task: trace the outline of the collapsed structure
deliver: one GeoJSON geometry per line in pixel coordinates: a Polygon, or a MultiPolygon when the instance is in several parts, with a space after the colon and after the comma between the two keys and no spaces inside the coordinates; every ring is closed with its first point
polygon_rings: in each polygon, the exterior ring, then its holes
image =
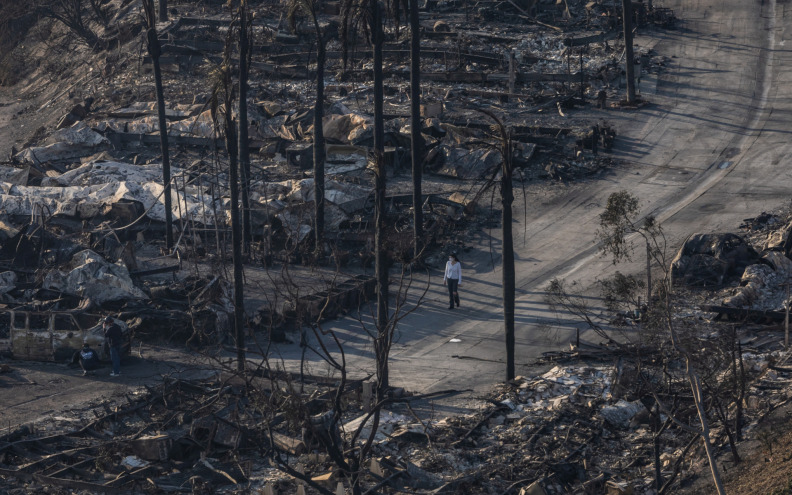
{"type": "MultiPolygon", "coordinates": [[[[43,132],[3,168],[2,221],[4,303],[17,310],[113,311],[142,336],[164,324],[193,343],[217,343],[228,333],[233,306],[224,277],[207,274],[222,263],[228,234],[228,178],[222,137],[199,79],[210,62],[217,62],[230,19],[218,7],[216,17],[178,16],[160,32],[169,87],[175,96],[168,109],[168,133],[176,150],[172,200],[179,244],[162,258],[156,249],[165,217],[153,92],[144,77],[123,69],[124,60],[108,57],[90,97],[66,113],[54,133],[43,132]],[[170,275],[188,263],[204,266],[175,282],[170,275]]],[[[491,408],[468,417],[421,422],[399,413],[384,413],[366,483],[422,492],[503,492],[519,479],[525,495],[607,490],[611,493],[654,493],[696,471],[695,436],[684,438],[672,419],[694,423],[679,360],[641,355],[645,350],[579,342],[569,351],[545,356],[555,366],[535,378],[520,378],[496,391],[491,408]],[[666,413],[646,390],[654,386],[678,407],[666,413]],[[659,464],[660,476],[648,475],[659,464]]],[[[571,123],[565,112],[586,105],[621,107],[618,14],[604,2],[481,3],[465,15],[487,20],[508,12],[526,23],[504,24],[486,32],[464,29],[458,4],[426,2],[424,79],[423,136],[428,146],[425,209],[430,248],[439,250],[456,241],[454,232],[476,215],[481,184],[503,160],[490,146],[489,123],[475,108],[503,109],[517,145],[514,158],[522,178],[571,180],[609,165],[598,151],[611,147],[616,132],[605,123],[571,123]]],[[[369,152],[372,145],[370,51],[357,45],[350,67],[343,71],[340,45],[330,42],[331,73],[323,129],[327,142],[327,235],[336,248],[317,261],[305,248],[312,236],[311,103],[314,54],[304,29],[285,34],[271,6],[259,5],[261,23],[254,31],[263,55],[254,62],[249,135],[254,152],[250,199],[254,238],[250,264],[300,266],[319,261],[330,264],[321,286],[270,294],[251,320],[251,327],[271,332],[354,309],[373,296],[373,280],[363,273],[372,260],[373,214],[369,152]]],[[[330,458],[283,415],[259,409],[249,388],[223,381],[167,383],[84,426],[41,439],[21,429],[2,436],[3,476],[93,489],[181,489],[247,482],[258,488],[296,489],[296,473],[329,490],[346,481],[330,458]],[[292,475],[239,461],[237,453],[265,453],[295,470],[292,475]],[[121,447],[117,453],[106,452],[108,443],[121,447]]],[[[786,317],[791,227],[770,214],[748,221],[752,239],[732,234],[697,234],[688,239],[671,266],[674,283],[720,288],[717,295],[698,293],[702,304],[689,309],[692,319],[780,322],[786,317]]],[[[735,436],[755,430],[777,402],[787,399],[781,386],[790,372],[773,329],[747,325],[732,336],[728,325],[702,338],[702,350],[727,356],[708,370],[715,397],[741,411],[723,410],[713,436],[725,450],[735,436]],[[743,414],[734,431],[730,425],[731,415],[743,414]]],[[[386,51],[387,90],[386,158],[392,181],[387,193],[393,252],[409,250],[411,197],[405,180],[409,162],[405,45],[394,30],[386,51]]],[[[365,425],[367,411],[356,382],[345,398],[361,405],[346,412],[341,435],[365,425]]],[[[668,10],[637,8],[635,20],[669,26],[674,18],[668,10]]],[[[664,61],[645,53],[638,56],[644,76],[661,69],[664,61]]],[[[316,393],[326,400],[334,387],[313,376],[316,393]]],[[[337,6],[328,2],[321,25],[330,29],[337,6]]],[[[270,398],[278,393],[263,386],[254,391],[270,398]]]]}
{"type": "MultiPolygon", "coordinates": [[[[143,304],[153,311],[182,309],[144,302],[168,280],[155,276],[175,272],[187,258],[202,266],[197,291],[214,282],[209,266],[222,256],[230,227],[227,156],[218,114],[227,110],[212,102],[209,74],[222,61],[232,16],[220,5],[177,3],[170,21],[156,26],[162,50],[159,60],[164,76],[167,128],[172,163],[171,202],[178,246],[163,259],[153,249],[164,230],[165,210],[154,87],[149,76],[153,59],[131,55],[144,30],[135,2],[109,2],[96,29],[103,46],[120,47],[100,57],[86,51],[80,63],[91,68],[37,111],[64,113],[33,133],[0,171],[4,184],[0,196],[2,257],[19,281],[27,281],[35,270],[72,270],[85,264],[85,248],[91,250],[94,261],[127,268],[129,281],[115,267],[88,287],[80,286],[74,275],[44,284],[33,300],[37,305],[58,295],[57,309],[117,311],[138,319],[143,304]],[[116,292],[125,285],[127,307],[118,306],[116,292]]],[[[457,4],[426,2],[421,11],[422,135],[426,145],[424,211],[427,254],[451,244],[461,223],[475,218],[484,185],[503,159],[490,145],[489,122],[477,107],[502,112],[516,144],[513,159],[523,180],[550,179],[569,180],[599,171],[610,162],[597,151],[612,147],[616,131],[603,121],[592,126],[568,122],[565,112],[577,106],[619,107],[623,81],[619,12],[605,2],[536,2],[464,6],[464,20],[457,4]],[[467,29],[470,18],[489,21],[504,11],[517,16],[487,32],[467,29]]],[[[373,261],[373,188],[368,156],[373,140],[370,50],[360,36],[347,47],[337,41],[339,3],[327,2],[318,20],[328,39],[323,130],[326,143],[325,188],[326,239],[334,246],[317,260],[305,249],[313,235],[312,94],[316,59],[312,28],[298,22],[291,32],[282,21],[280,6],[254,2],[253,47],[247,110],[251,168],[248,197],[253,242],[248,259],[253,263],[326,263],[356,275],[373,261]]],[[[411,201],[407,179],[410,160],[406,33],[393,23],[385,47],[385,158],[391,179],[388,189],[388,245],[394,260],[410,253],[411,201]]],[[[673,11],[636,2],[635,21],[639,26],[673,26],[673,11]]],[[[271,321],[291,323],[283,308],[297,307],[294,295],[267,296],[271,321]]],[[[662,69],[664,60],[645,51],[636,56],[646,77],[662,69]]],[[[228,330],[227,298],[207,303],[220,312],[211,326],[228,330]]],[[[71,43],[85,40],[54,21],[53,33],[71,43]]],[[[31,303],[31,293],[5,293],[8,306],[31,303]]],[[[237,119],[238,107],[229,109],[237,119]]]]}

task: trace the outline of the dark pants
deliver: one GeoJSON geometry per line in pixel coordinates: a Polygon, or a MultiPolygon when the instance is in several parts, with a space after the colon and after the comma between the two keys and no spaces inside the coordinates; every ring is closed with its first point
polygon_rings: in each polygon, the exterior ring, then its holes
{"type": "Polygon", "coordinates": [[[95,370],[98,366],[98,364],[96,360],[84,360],[80,359],[79,362],[80,366],[83,370],[84,371],[88,371],[95,370]]]}
{"type": "Polygon", "coordinates": [[[71,362],[71,365],[79,365],[82,370],[87,371],[93,370],[97,368],[99,364],[96,360],[88,359],[90,360],[85,360],[81,358],[80,351],[76,351],[73,355],[71,362]]]}
{"type": "Polygon", "coordinates": [[[110,346],[110,352],[112,364],[113,372],[115,374],[120,374],[121,346],[110,346]]]}
{"type": "Polygon", "coordinates": [[[453,307],[455,302],[457,306],[459,305],[458,286],[458,279],[447,279],[447,283],[449,294],[449,307],[453,307]]]}

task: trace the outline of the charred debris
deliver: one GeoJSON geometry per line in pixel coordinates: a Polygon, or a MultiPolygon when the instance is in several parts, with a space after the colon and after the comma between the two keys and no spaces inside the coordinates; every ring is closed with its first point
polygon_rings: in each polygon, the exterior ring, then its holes
{"type": "MultiPolygon", "coordinates": [[[[578,339],[568,350],[544,355],[542,372],[497,386],[476,413],[444,418],[425,409],[435,396],[419,396],[394,388],[386,405],[373,403],[372,382],[325,376],[294,375],[262,366],[239,373],[219,362],[210,374],[192,380],[168,377],[159,385],[131,390],[123,401],[76,407],[56,417],[4,431],[0,437],[0,476],[17,488],[7,491],[13,495],[49,489],[57,493],[247,493],[276,494],[409,493],[630,494],[680,493],[707,468],[698,434],[692,428],[697,420],[681,360],[662,337],[644,333],[639,343],[589,342],[578,339]],[[364,462],[352,473],[339,466],[337,445],[347,454],[369,449],[364,462]],[[328,422],[327,403],[344,404],[338,422],[328,422]]],[[[712,438],[724,467],[742,462],[739,443],[743,438],[759,438],[768,459],[787,454],[775,450],[767,417],[791,399],[787,386],[792,375],[781,327],[765,320],[755,324],[751,311],[778,306],[777,293],[787,293],[772,283],[749,304],[728,307],[743,310],[738,319],[725,322],[707,303],[744,292],[743,274],[774,252],[785,254],[782,240],[789,238],[789,220],[765,214],[748,222],[748,232],[690,238],[677,256],[708,255],[731,260],[731,269],[716,286],[698,287],[703,278],[689,278],[675,302],[675,315],[696,358],[707,395],[712,438]],[[760,257],[755,249],[768,248],[760,257]]],[[[649,331],[650,313],[639,310],[616,321],[613,329],[649,331]]],[[[14,373],[6,365],[0,373],[14,373]]]]}
{"type": "MultiPolygon", "coordinates": [[[[214,2],[172,2],[170,20],[156,25],[161,48],[157,58],[164,82],[171,182],[170,202],[164,196],[159,131],[151,55],[138,50],[146,29],[138,3],[113,0],[87,16],[84,24],[102,43],[86,47],[86,37],[50,16],[39,21],[39,30],[50,29],[53,42],[47,45],[61,65],[43,64],[37,70],[41,79],[73,75],[78,79],[32,112],[53,114],[52,121],[36,130],[0,170],[6,188],[1,200],[0,243],[6,308],[115,312],[142,336],[159,318],[191,341],[217,342],[228,329],[229,301],[222,267],[230,252],[228,155],[218,115],[223,105],[212,99],[212,75],[222,63],[234,17],[225,5],[214,2]],[[162,250],[166,202],[171,204],[176,247],[162,250]]],[[[433,265],[437,251],[464,248],[459,232],[492,224],[483,185],[501,163],[489,125],[478,107],[501,114],[511,130],[519,180],[573,180],[593,174],[612,163],[607,155],[617,134],[606,120],[577,121],[567,114],[576,108],[620,109],[624,82],[619,10],[610,2],[427,2],[421,6],[421,132],[424,142],[424,262],[433,265]],[[472,20],[489,26],[486,30],[469,30],[472,20]],[[506,14],[511,22],[496,21],[506,14]]],[[[373,144],[371,50],[360,31],[346,47],[339,42],[340,3],[324,2],[317,18],[327,38],[324,117],[326,246],[320,253],[309,248],[314,235],[312,127],[316,61],[314,31],[304,21],[287,26],[280,4],[252,2],[252,46],[247,107],[250,167],[245,213],[250,220],[245,249],[249,267],[324,265],[334,283],[353,283],[373,262],[373,185],[370,155],[373,144]],[[338,269],[349,275],[331,277],[338,269]]],[[[387,244],[393,260],[409,259],[413,216],[410,179],[409,58],[407,30],[391,17],[384,49],[385,102],[385,163],[389,178],[387,244]]],[[[275,335],[302,322],[293,312],[303,294],[287,294],[268,288],[261,311],[275,335]]],[[[636,29],[673,28],[673,11],[634,1],[636,29]]],[[[649,51],[637,50],[638,74],[657,74],[666,62],[649,51]]],[[[235,43],[226,62],[238,66],[235,43]]],[[[15,47],[14,57],[25,56],[24,46],[15,47]]],[[[32,28],[23,16],[14,26],[32,28]]],[[[238,119],[238,101],[230,111],[238,119]]]]}
{"type": "MultiPolygon", "coordinates": [[[[699,468],[694,437],[680,434],[670,417],[689,423],[693,413],[675,362],[649,355],[647,365],[622,345],[575,343],[570,352],[545,356],[550,370],[533,378],[521,377],[497,389],[481,412],[456,418],[418,418],[409,404],[431,399],[396,390],[372,433],[370,382],[343,383],[258,369],[242,375],[225,370],[206,380],[173,380],[131,393],[123,403],[72,411],[73,420],[53,419],[0,433],[0,477],[27,485],[19,493],[44,487],[95,492],[195,492],[254,490],[260,493],[343,493],[351,477],[327,451],[328,437],[350,452],[360,448],[360,438],[372,438],[369,454],[355,473],[357,484],[385,492],[397,489],[420,493],[648,493],[669,490],[699,468]],[[337,430],[323,430],[323,404],[340,397],[347,407],[337,430]],[[673,407],[667,412],[652,405],[658,393],[673,407]]],[[[168,328],[168,337],[199,346],[222,343],[231,330],[233,306],[225,269],[229,257],[228,158],[207,87],[212,68],[220,62],[231,17],[220,2],[170,2],[171,20],[158,26],[166,94],[176,246],[163,250],[165,216],[156,106],[150,59],[138,50],[144,26],[136,2],[107,2],[108,25],[94,27],[110,51],[76,50],[90,70],[35,112],[57,113],[52,123],[37,130],[0,170],[2,175],[0,351],[12,352],[16,314],[24,314],[28,332],[32,315],[62,315],[41,325],[89,333],[99,314],[112,313],[141,339],[168,328]]],[[[438,251],[463,245],[461,232],[490,222],[480,187],[502,160],[491,145],[490,126],[477,107],[502,114],[513,135],[520,180],[576,180],[607,167],[616,132],[604,118],[580,123],[573,118],[576,107],[624,111],[620,8],[608,1],[428,1],[422,5],[422,134],[426,143],[424,216],[429,265],[438,251]],[[488,29],[468,29],[477,22],[488,29]]],[[[316,316],[331,317],[354,309],[372,297],[373,198],[369,154],[373,144],[370,48],[363,41],[345,48],[337,41],[339,2],[325,2],[319,20],[328,37],[325,118],[327,250],[318,254],[308,249],[312,235],[312,103],[315,54],[311,29],[298,23],[292,31],[281,20],[281,5],[256,2],[248,110],[251,157],[250,209],[252,241],[246,254],[248,266],[290,273],[287,284],[274,277],[261,290],[261,306],[250,318],[250,327],[278,338],[316,316]],[[299,267],[325,266],[321,290],[299,280],[299,267]]],[[[386,158],[390,182],[387,203],[392,219],[388,236],[394,259],[403,259],[411,247],[408,35],[391,22],[385,49],[386,158]]],[[[742,336],[713,343],[725,357],[739,355],[739,379],[726,388],[722,360],[713,366],[712,382],[739,405],[742,422],[730,430],[728,409],[717,435],[722,444],[756,426],[783,392],[775,385],[789,374],[780,354],[765,354],[778,339],[742,336]]],[[[674,27],[670,10],[633,1],[637,29],[674,27]]],[[[635,57],[645,78],[662,70],[665,60],[640,49],[635,57]]],[[[742,264],[721,260],[706,264],[721,284],[742,264]]],[[[65,59],[59,67],[44,63],[39,70],[53,77],[76,69],[65,59]]],[[[58,348],[50,340],[45,359],[58,359],[58,348]]],[[[738,303],[759,300],[753,287],[738,303]]],[[[758,268],[744,286],[769,274],[758,268]]],[[[703,255],[691,246],[684,256],[703,255]]]]}

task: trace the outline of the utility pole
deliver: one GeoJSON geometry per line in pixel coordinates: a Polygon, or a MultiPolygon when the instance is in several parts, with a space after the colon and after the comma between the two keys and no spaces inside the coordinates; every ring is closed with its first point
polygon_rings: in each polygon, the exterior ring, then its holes
{"type": "Polygon", "coordinates": [[[625,47],[625,53],[627,88],[627,104],[631,105],[635,103],[634,57],[632,24],[632,0],[622,0],[623,8],[623,28],[625,47]]]}

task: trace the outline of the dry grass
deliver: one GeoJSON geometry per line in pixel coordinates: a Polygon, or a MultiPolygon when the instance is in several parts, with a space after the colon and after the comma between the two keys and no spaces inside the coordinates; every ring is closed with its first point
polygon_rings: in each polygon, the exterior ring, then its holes
{"type": "MultiPolygon", "coordinates": [[[[722,472],[726,493],[731,494],[774,495],[792,495],[792,421],[792,405],[787,404],[772,413],[755,431],[751,432],[750,437],[739,446],[739,451],[742,461],[739,465],[732,464],[730,455],[724,453],[718,458],[723,468],[722,472]]],[[[715,490],[709,478],[705,478],[709,471],[702,471],[699,480],[686,488],[677,489],[675,493],[688,493],[696,495],[713,494],[715,490]]]]}
{"type": "Polygon", "coordinates": [[[14,50],[35,22],[35,16],[32,7],[28,6],[27,2],[21,3],[11,2],[7,3],[3,2],[0,5],[0,85],[7,86],[13,85],[21,79],[25,72],[26,67],[32,64],[26,64],[21,55],[14,50]]]}

